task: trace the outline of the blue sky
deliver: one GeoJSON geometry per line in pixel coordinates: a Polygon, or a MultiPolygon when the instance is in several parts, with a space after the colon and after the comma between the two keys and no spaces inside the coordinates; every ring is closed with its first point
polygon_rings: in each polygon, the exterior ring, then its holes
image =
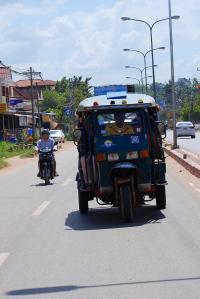
{"type": "MultiPolygon", "coordinates": [[[[0,0],[0,59],[6,64],[18,68],[26,69],[31,66],[37,71],[41,71],[44,78],[57,80],[65,76],[81,75],[85,77],[92,77],[92,85],[123,83],[131,82],[124,78],[128,75],[139,79],[140,75],[137,70],[125,69],[124,65],[131,65],[140,68],[144,68],[142,55],[131,52],[122,52],[123,48],[136,49],[146,53],[150,48],[149,30],[144,24],[132,21],[122,22],[119,17],[124,16],[146,20],[151,24],[156,20],[168,17],[168,0],[68,0],[0,0]]],[[[180,20],[173,20],[173,27],[175,71],[175,78],[184,77],[190,78],[197,77],[200,81],[200,72],[195,71],[200,65],[200,17],[200,11],[199,0],[191,0],[187,2],[180,0],[172,0],[172,14],[181,16],[180,20]]],[[[170,78],[169,34],[168,21],[157,23],[153,31],[154,47],[166,46],[166,50],[155,50],[155,62],[158,66],[156,70],[156,81],[161,82],[167,82],[170,78]]],[[[151,65],[151,56],[147,54],[147,64],[151,65]]],[[[150,67],[147,75],[151,75],[150,67]]]]}

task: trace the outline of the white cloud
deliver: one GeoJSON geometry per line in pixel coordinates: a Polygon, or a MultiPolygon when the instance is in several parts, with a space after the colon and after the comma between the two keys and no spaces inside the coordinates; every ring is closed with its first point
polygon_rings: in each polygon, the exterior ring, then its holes
{"type": "MultiPolygon", "coordinates": [[[[119,19],[124,16],[145,20],[151,24],[156,20],[168,17],[168,11],[167,0],[121,0],[115,1],[114,5],[107,6],[106,2],[98,1],[102,6],[91,12],[76,10],[70,14],[67,10],[67,0],[41,0],[38,5],[29,4],[25,1],[7,1],[6,5],[0,0],[0,29],[2,33],[0,37],[1,46],[0,51],[0,58],[8,63],[27,66],[32,64],[45,73],[44,76],[54,79],[67,75],[79,74],[84,76],[93,76],[93,84],[104,83],[126,82],[125,78],[126,74],[139,77],[138,71],[124,70],[124,65],[128,64],[143,68],[142,56],[135,53],[124,53],[121,49],[126,48],[138,49],[144,52],[150,49],[150,37],[148,28],[144,23],[132,21],[123,22],[119,19]],[[21,17],[24,22],[15,19],[16,16],[21,17]],[[32,17],[29,23],[27,16],[32,17]]],[[[175,75],[183,77],[190,77],[195,74],[196,66],[200,64],[199,53],[199,18],[200,10],[198,0],[190,0],[188,6],[184,1],[174,0],[172,4],[172,14],[181,16],[180,20],[173,22],[175,69],[175,75]]],[[[155,78],[159,81],[167,81],[170,77],[169,44],[169,34],[168,21],[157,23],[153,29],[154,47],[164,46],[169,47],[164,52],[156,51],[155,56],[155,61],[158,65],[155,78]]],[[[147,57],[147,64],[151,65],[151,58],[150,53],[147,57]]],[[[80,0],[76,0],[78,5],[80,0]]]]}

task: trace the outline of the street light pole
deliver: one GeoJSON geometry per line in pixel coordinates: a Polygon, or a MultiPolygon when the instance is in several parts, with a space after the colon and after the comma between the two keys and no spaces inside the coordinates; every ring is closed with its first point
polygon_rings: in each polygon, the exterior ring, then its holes
{"type": "Polygon", "coordinates": [[[171,87],[172,97],[173,115],[173,147],[174,149],[177,148],[177,142],[176,125],[176,107],[175,90],[174,73],[174,65],[173,48],[173,42],[172,25],[171,8],[171,0],[168,0],[169,12],[169,23],[170,41],[170,52],[171,70],[171,87]]]}
{"type": "Polygon", "coordinates": [[[142,74],[144,70],[143,68],[143,70],[137,67],[131,66],[125,66],[125,68],[132,68],[137,69],[140,73],[141,77],[141,81],[140,79],[142,87],[141,89],[143,94],[143,89],[144,87],[143,82],[143,78],[142,74]]]}
{"type": "MultiPolygon", "coordinates": [[[[168,16],[168,18],[164,18],[156,21],[151,25],[147,22],[143,20],[139,19],[132,18],[128,17],[123,17],[120,19],[124,21],[131,20],[144,23],[145,24],[149,27],[150,33],[151,48],[152,58],[152,67],[153,83],[153,92],[155,100],[156,98],[156,94],[155,83],[155,79],[154,62],[153,45],[153,39],[152,32],[153,28],[155,25],[156,24],[162,21],[168,20],[169,18],[168,16]]],[[[178,19],[181,17],[179,16],[170,16],[170,20],[171,19],[178,19]]]]}
{"type": "Polygon", "coordinates": [[[147,52],[143,57],[144,57],[144,62],[145,76],[145,92],[147,95],[147,71],[146,60],[146,56],[147,52]]]}
{"type": "Polygon", "coordinates": [[[140,90],[141,84],[141,80],[140,80],[136,78],[127,76],[126,79],[133,79],[138,81],[139,86],[139,90],[140,90]]]}
{"type": "MultiPolygon", "coordinates": [[[[144,75],[146,76],[144,77],[143,78],[143,74],[144,70],[146,75],[146,69],[148,68],[152,68],[152,66],[148,66],[144,65],[146,66],[142,69],[132,66],[125,66],[125,68],[133,68],[139,70],[141,74],[141,81],[140,79],[142,86],[142,94],[143,92],[143,79],[145,79],[146,83],[146,89],[147,87],[147,78],[149,77],[153,77],[151,76],[144,75]]],[[[157,67],[157,65],[154,65],[154,67],[157,67]]],[[[147,54],[149,52],[148,50],[147,54]]],[[[129,50],[132,51],[134,50],[129,50]]],[[[127,50],[126,48],[125,50],[127,50]]]]}
{"type": "MultiPolygon", "coordinates": [[[[151,49],[149,50],[145,53],[144,53],[141,51],[133,49],[122,49],[125,51],[131,51],[136,52],[142,54],[142,55],[144,59],[144,63],[145,77],[145,90],[147,95],[147,73],[146,68],[147,70],[146,61],[146,57],[149,52],[151,52],[151,49]]],[[[163,50],[166,48],[164,47],[159,47],[154,49],[153,50],[153,51],[158,50],[163,50]]],[[[155,65],[154,66],[155,68],[155,65]]]]}
{"type": "Polygon", "coordinates": [[[153,26],[148,27],[150,28],[150,34],[151,46],[151,50],[152,64],[152,68],[153,84],[153,91],[154,99],[156,99],[156,92],[155,79],[155,75],[154,62],[153,47],[153,39],[152,32],[153,26]]]}

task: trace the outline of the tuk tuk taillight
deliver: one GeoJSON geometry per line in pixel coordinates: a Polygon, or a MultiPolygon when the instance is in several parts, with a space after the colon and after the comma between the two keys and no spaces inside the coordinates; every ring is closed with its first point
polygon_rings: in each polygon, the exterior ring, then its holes
{"type": "Polygon", "coordinates": [[[116,153],[111,153],[109,154],[108,155],[108,161],[115,161],[119,160],[119,155],[116,153]]]}
{"type": "Polygon", "coordinates": [[[138,157],[138,152],[136,151],[132,151],[134,152],[128,152],[127,155],[127,160],[137,159],[138,157]]]}
{"type": "Polygon", "coordinates": [[[140,151],[140,158],[146,158],[150,156],[149,154],[149,150],[145,150],[147,149],[140,151]]]}
{"type": "Polygon", "coordinates": [[[102,153],[97,153],[96,158],[97,163],[98,162],[107,160],[106,159],[106,154],[102,153]]]}

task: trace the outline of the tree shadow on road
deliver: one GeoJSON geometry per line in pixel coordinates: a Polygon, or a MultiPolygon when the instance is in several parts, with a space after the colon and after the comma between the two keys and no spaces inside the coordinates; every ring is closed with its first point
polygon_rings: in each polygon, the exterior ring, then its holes
{"type": "Polygon", "coordinates": [[[184,287],[186,282],[193,281],[199,281],[200,277],[185,277],[181,278],[171,278],[167,279],[151,280],[138,281],[126,282],[113,283],[94,285],[84,285],[80,286],[76,285],[66,285],[62,286],[46,287],[37,288],[21,289],[8,291],[6,294],[8,296],[25,296],[32,295],[47,294],[54,293],[69,292],[78,290],[82,289],[86,289],[110,287],[121,287],[126,286],[155,284],[159,283],[161,284],[168,283],[166,284],[173,283],[184,283],[184,287]]]}
{"type": "Polygon", "coordinates": [[[135,227],[144,225],[149,224],[161,223],[161,220],[165,218],[164,214],[154,206],[147,205],[147,206],[137,209],[133,223],[122,223],[120,217],[119,213],[118,208],[102,208],[102,207],[94,209],[90,209],[88,214],[82,216],[78,211],[74,211],[68,214],[68,216],[65,221],[65,226],[74,230],[86,230],[109,229],[116,228],[131,227],[135,227]]]}

